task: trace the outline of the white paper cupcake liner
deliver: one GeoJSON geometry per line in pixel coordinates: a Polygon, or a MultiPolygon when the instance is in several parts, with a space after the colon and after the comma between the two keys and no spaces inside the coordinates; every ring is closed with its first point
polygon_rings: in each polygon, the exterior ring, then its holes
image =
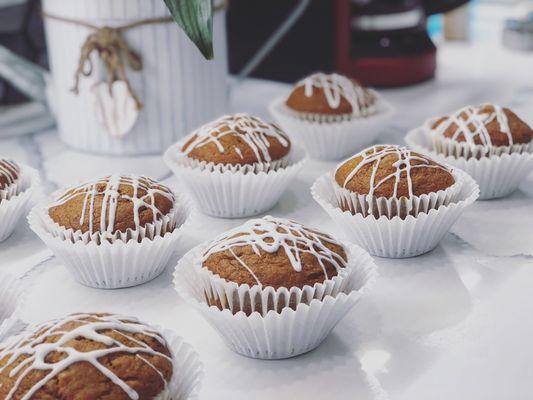
{"type": "Polygon", "coordinates": [[[4,341],[7,337],[20,333],[23,329],[25,325],[20,318],[20,311],[25,301],[27,292],[20,280],[10,275],[2,273],[0,276],[0,342],[4,341]]]}
{"type": "Polygon", "coordinates": [[[424,127],[420,127],[409,132],[405,139],[408,145],[414,150],[418,152],[429,156],[439,162],[452,165],[466,172],[478,183],[480,190],[480,199],[491,199],[504,197],[515,191],[527,176],[533,166],[533,153],[529,151],[507,153],[478,158],[472,157],[467,159],[462,157],[448,156],[438,153],[432,149],[432,140],[430,134],[424,127]]]}
{"type": "Polygon", "coordinates": [[[185,342],[183,338],[178,336],[173,331],[163,328],[162,333],[171,352],[174,364],[173,369],[173,374],[166,391],[155,398],[155,400],[190,400],[197,399],[203,377],[203,366],[198,355],[192,346],[185,342]]]}
{"type": "Polygon", "coordinates": [[[40,180],[38,171],[34,169],[19,163],[20,171],[20,178],[17,183],[11,185],[9,190],[4,191],[4,196],[0,200],[0,242],[8,238],[12,233],[20,221],[22,216],[26,214],[39,189],[40,180]]]}
{"type": "Polygon", "coordinates": [[[166,151],[164,157],[165,161],[174,174],[179,177],[187,188],[201,212],[215,217],[232,218],[238,218],[254,216],[270,209],[275,205],[293,179],[301,169],[306,160],[305,151],[300,147],[294,145],[287,159],[280,161],[281,165],[273,164],[274,165],[260,164],[244,167],[209,163],[209,164],[185,161],[178,144],[171,147],[166,151]]]}
{"type": "Polygon", "coordinates": [[[339,186],[331,173],[331,178],[334,182],[333,187],[338,206],[344,209],[349,209],[352,214],[360,213],[364,216],[372,215],[377,218],[384,216],[390,219],[397,216],[403,219],[408,215],[416,216],[420,213],[426,213],[431,209],[435,209],[455,201],[458,196],[463,183],[463,174],[454,170],[450,170],[456,182],[447,189],[419,196],[414,196],[410,198],[393,198],[377,197],[366,194],[357,194],[339,186]]]}
{"type": "Polygon", "coordinates": [[[78,282],[84,285],[97,288],[109,289],[134,286],[144,283],[157,277],[164,269],[178,249],[178,244],[185,226],[192,212],[192,206],[186,196],[174,193],[176,204],[169,219],[175,222],[173,231],[164,230],[162,235],[155,235],[153,231],[160,231],[165,222],[158,223],[159,228],[146,228],[125,236],[119,235],[109,235],[101,240],[96,236],[61,228],[49,217],[46,206],[42,204],[36,205],[31,211],[28,217],[30,227],[64,264],[78,282]],[[130,237],[126,242],[125,237],[130,237]]]}
{"type": "Polygon", "coordinates": [[[393,107],[387,102],[380,100],[380,108],[375,114],[364,117],[345,119],[338,121],[311,120],[299,117],[289,110],[285,103],[285,98],[279,98],[269,105],[269,110],[273,117],[288,134],[293,139],[304,147],[312,158],[324,160],[339,160],[373,143],[377,137],[386,127],[394,113],[393,107]]]}
{"type": "Polygon", "coordinates": [[[339,277],[328,282],[310,287],[273,290],[270,286],[262,289],[258,286],[239,285],[223,280],[207,271],[198,264],[206,244],[202,244],[189,251],[179,262],[176,268],[174,279],[176,289],[182,298],[199,310],[232,350],[247,357],[266,359],[280,359],[292,357],[313,350],[324,340],[335,326],[370,288],[376,279],[376,267],[370,256],[358,246],[347,245],[348,266],[339,277]],[[209,305],[207,297],[214,297],[227,307],[221,310],[217,305],[209,305]]]}
{"type": "Polygon", "coordinates": [[[311,189],[312,196],[344,232],[348,239],[364,248],[372,255],[390,258],[401,258],[417,256],[434,249],[459,217],[465,208],[476,200],[479,194],[479,187],[472,178],[462,171],[456,170],[461,176],[462,186],[455,201],[435,209],[431,209],[426,213],[420,213],[415,217],[410,215],[403,219],[397,216],[390,219],[385,216],[378,218],[371,215],[365,217],[361,214],[352,214],[348,211],[342,211],[338,206],[335,190],[335,182],[329,173],[324,174],[316,180],[311,189]]]}

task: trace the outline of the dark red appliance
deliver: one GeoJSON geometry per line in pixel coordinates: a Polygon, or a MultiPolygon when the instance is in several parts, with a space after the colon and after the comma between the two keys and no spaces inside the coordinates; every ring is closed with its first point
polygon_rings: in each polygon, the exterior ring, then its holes
{"type": "Polygon", "coordinates": [[[359,80],[365,84],[375,86],[402,86],[427,80],[434,77],[436,68],[436,49],[427,32],[427,16],[451,10],[468,2],[468,0],[336,0],[337,26],[337,40],[336,69],[359,80]]]}

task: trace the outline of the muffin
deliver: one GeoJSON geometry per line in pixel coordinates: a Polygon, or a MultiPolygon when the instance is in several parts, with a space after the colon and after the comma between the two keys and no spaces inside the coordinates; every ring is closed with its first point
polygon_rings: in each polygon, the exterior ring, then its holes
{"type": "MultiPolygon", "coordinates": [[[[93,181],[87,182],[69,189],[57,197],[48,208],[48,214],[53,221],[63,228],[84,233],[110,235],[132,231],[136,232],[150,224],[154,225],[169,215],[174,205],[174,196],[169,188],[149,178],[124,175],[112,175],[93,181]]],[[[168,224],[164,230],[159,230],[158,235],[173,229],[173,224],[168,224]]],[[[139,235],[138,240],[142,239],[139,235]]]]}
{"type": "Polygon", "coordinates": [[[479,106],[467,106],[447,116],[429,119],[424,125],[409,132],[404,140],[416,151],[426,154],[440,162],[449,164],[466,172],[480,185],[480,199],[491,199],[504,197],[514,192],[524,180],[530,171],[533,160],[533,129],[511,110],[494,104],[484,104],[479,106]]]}
{"type": "Polygon", "coordinates": [[[367,250],[370,254],[382,257],[399,258],[416,256],[427,252],[435,248],[465,208],[476,200],[479,194],[479,189],[476,183],[463,171],[451,168],[405,147],[393,145],[376,145],[368,148],[339,164],[334,171],[323,175],[316,180],[311,189],[312,196],[332,218],[350,240],[367,250]]]}
{"type": "Polygon", "coordinates": [[[273,207],[302,165],[305,158],[305,152],[297,146],[293,146],[287,135],[276,126],[248,114],[236,114],[224,116],[199,128],[184,139],[168,149],[164,157],[167,164],[177,176],[181,178],[202,212],[212,216],[229,218],[256,215],[273,207]]]}
{"type": "Polygon", "coordinates": [[[177,398],[172,396],[177,394],[172,379],[178,363],[173,357],[166,340],[161,333],[134,318],[102,313],[71,314],[73,315],[40,324],[7,342],[0,351],[0,397],[4,399],[18,399],[29,398],[66,400],[71,399],[137,399],[141,400],[177,398]]]}
{"type": "Polygon", "coordinates": [[[513,146],[518,151],[523,151],[531,142],[533,138],[533,130],[511,110],[494,104],[485,104],[478,106],[467,106],[448,116],[443,117],[429,123],[431,132],[434,138],[434,145],[437,152],[445,154],[453,153],[456,157],[475,158],[512,151],[513,146]],[[449,148],[455,146],[454,150],[449,148]]]}
{"type": "Polygon", "coordinates": [[[318,159],[331,160],[337,160],[373,142],[382,129],[386,126],[393,112],[392,107],[380,97],[378,93],[361,85],[357,81],[338,74],[315,73],[297,83],[287,96],[275,100],[270,106],[270,112],[291,137],[303,145],[311,156],[318,159]]]}
{"type": "Polygon", "coordinates": [[[20,219],[26,214],[30,204],[34,199],[39,187],[39,173],[35,170],[27,166],[9,159],[0,157],[0,243],[8,238],[20,224],[20,219]]]}
{"type": "MultiPolygon", "coordinates": [[[[0,158],[0,191],[7,191],[14,185],[18,182],[20,174],[20,167],[14,162],[6,159],[0,158]]],[[[4,198],[0,195],[0,201],[4,198]]]]}
{"type": "Polygon", "coordinates": [[[252,165],[258,163],[269,163],[280,160],[288,155],[291,147],[288,137],[275,125],[267,123],[256,117],[245,114],[237,114],[222,117],[213,122],[203,126],[193,133],[181,148],[182,152],[192,159],[208,163],[228,165],[252,165]]]}
{"type": "MultiPolygon", "coordinates": [[[[407,148],[394,145],[378,145],[366,149],[338,165],[334,173],[334,178],[339,188],[340,200],[339,205],[342,210],[354,213],[360,212],[364,214],[369,212],[378,218],[381,214],[375,202],[385,202],[390,199],[398,200],[399,207],[393,206],[389,217],[398,215],[402,217],[420,211],[408,204],[412,198],[448,190],[455,184],[455,180],[450,170],[425,156],[412,151],[407,148]],[[360,196],[365,197],[362,202],[360,196]]],[[[436,203],[436,207],[442,204],[436,203]]]]}
{"type": "MultiPolygon", "coordinates": [[[[314,115],[319,115],[326,119],[332,116],[343,116],[348,119],[354,117],[363,117],[371,115],[375,113],[378,100],[376,93],[364,87],[355,80],[349,78],[338,74],[331,74],[315,73],[297,83],[289,95],[285,103],[288,108],[300,114],[304,118],[314,115]]],[[[316,117],[309,117],[312,119],[316,117]]]]}
{"type": "Polygon", "coordinates": [[[169,260],[175,256],[176,249],[185,223],[190,216],[191,210],[187,196],[174,192],[162,184],[147,177],[131,175],[110,175],[61,190],[52,196],[51,201],[35,206],[29,217],[30,226],[63,262],[79,282],[88,286],[102,288],[113,288],[133,286],[143,283],[154,278],[161,273],[169,260]]]}
{"type": "Polygon", "coordinates": [[[296,222],[267,216],[262,219],[250,220],[244,225],[224,234],[215,240],[205,252],[202,265],[214,274],[227,281],[250,286],[258,285],[264,287],[270,286],[276,289],[283,287],[297,287],[301,289],[305,286],[312,286],[317,283],[321,283],[338,275],[339,270],[346,267],[346,254],[341,244],[326,234],[307,228],[296,222]]]}
{"type": "Polygon", "coordinates": [[[342,244],[327,234],[290,220],[267,216],[260,219],[254,219],[221,235],[214,240],[200,245],[190,251],[181,259],[176,268],[174,282],[179,293],[200,311],[217,330],[234,351],[255,358],[282,358],[291,357],[313,349],[318,346],[355,303],[373,280],[376,268],[369,255],[356,246],[342,244]]]}

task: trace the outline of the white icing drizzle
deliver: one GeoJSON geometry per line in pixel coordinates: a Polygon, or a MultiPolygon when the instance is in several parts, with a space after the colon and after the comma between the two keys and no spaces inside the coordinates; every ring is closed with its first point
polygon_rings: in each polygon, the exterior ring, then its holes
{"type": "Polygon", "coordinates": [[[416,153],[407,148],[394,145],[377,145],[366,149],[338,165],[334,174],[346,163],[358,157],[362,157],[362,159],[347,176],[342,186],[344,188],[356,175],[364,166],[372,165],[372,170],[370,178],[368,195],[372,196],[378,188],[390,179],[394,179],[394,184],[393,197],[397,198],[400,181],[404,176],[407,181],[409,197],[413,197],[413,184],[411,174],[412,169],[424,168],[439,169],[448,171],[445,167],[437,164],[431,164],[430,159],[416,153]],[[397,169],[380,180],[376,182],[376,177],[382,160],[388,155],[393,155],[397,157],[397,161],[393,163],[393,167],[397,169]],[[413,164],[414,161],[420,162],[420,164],[413,164]]]}
{"type": "Polygon", "coordinates": [[[361,116],[368,115],[370,108],[374,105],[375,99],[373,95],[365,88],[355,83],[350,79],[344,76],[335,73],[331,74],[315,73],[299,82],[296,86],[304,86],[304,93],[306,97],[311,97],[315,89],[322,89],[326,98],[328,105],[331,109],[336,109],[340,106],[342,97],[350,103],[352,110],[352,115],[361,116]]]}
{"type": "Polygon", "coordinates": [[[323,270],[325,279],[329,279],[326,269],[325,263],[329,263],[338,270],[346,266],[346,261],[338,254],[328,248],[326,244],[334,244],[342,247],[337,241],[325,234],[309,229],[298,223],[287,219],[277,218],[270,216],[266,216],[260,219],[251,219],[244,224],[225,233],[214,240],[204,254],[202,262],[206,261],[212,254],[221,252],[229,251],[242,267],[246,269],[253,277],[258,285],[263,285],[252,270],[246,265],[244,261],[235,254],[234,249],[241,247],[250,246],[256,254],[261,255],[260,251],[274,253],[281,249],[283,249],[293,268],[297,273],[302,271],[301,255],[305,253],[312,254],[318,261],[323,270]]]}
{"type": "MultiPolygon", "coordinates": [[[[188,155],[193,150],[209,144],[214,143],[220,153],[224,153],[225,149],[220,139],[229,135],[238,135],[253,152],[258,162],[270,162],[271,158],[269,151],[270,143],[267,138],[272,138],[276,140],[284,147],[289,147],[289,141],[286,135],[274,125],[267,123],[259,118],[246,114],[236,114],[234,115],[226,115],[197,129],[189,136],[196,138],[182,151],[188,155]],[[224,126],[225,131],[221,131],[224,126]]],[[[239,148],[235,147],[235,151],[242,160],[243,157],[242,153],[239,148]]]]}
{"type": "Polygon", "coordinates": [[[132,175],[113,175],[92,181],[67,189],[64,194],[51,204],[49,208],[62,205],[79,196],[83,196],[83,205],[79,223],[81,227],[87,221],[89,231],[93,233],[95,228],[102,233],[113,233],[115,229],[115,223],[117,208],[120,200],[126,200],[131,202],[133,206],[133,216],[136,230],[140,228],[140,213],[141,209],[150,209],[153,217],[153,223],[157,222],[158,218],[162,215],[161,211],[157,208],[155,201],[155,196],[160,195],[165,197],[171,201],[174,201],[174,196],[168,189],[150,178],[132,175]],[[98,196],[102,197],[102,205],[100,213],[100,222],[99,227],[94,227],[95,209],[95,201],[98,196]],[[130,185],[133,189],[133,195],[120,194],[119,189],[120,185],[130,185]],[[104,185],[103,191],[98,189],[99,185],[104,185]],[[139,194],[142,190],[146,193],[143,195],[139,194]]]}
{"type": "Polygon", "coordinates": [[[142,355],[158,356],[167,360],[172,364],[172,359],[168,356],[155,350],[148,345],[132,336],[136,334],[143,334],[156,340],[166,347],[166,342],[164,338],[146,325],[139,323],[137,319],[118,315],[74,314],[63,318],[54,320],[37,325],[32,331],[27,331],[0,351],[0,359],[6,359],[5,365],[0,368],[0,373],[12,366],[9,377],[13,377],[19,374],[13,386],[10,390],[5,400],[13,399],[26,377],[34,370],[48,371],[45,377],[40,380],[25,393],[21,400],[29,400],[52,379],[74,364],[83,362],[89,363],[127,394],[130,399],[137,400],[139,396],[136,391],[114,373],[99,362],[102,357],[123,353],[135,355],[149,366],[159,373],[166,389],[167,383],[162,374],[155,366],[146,360],[142,355]],[[82,338],[104,344],[107,348],[84,352],[78,351],[67,343],[77,338],[82,338]],[[133,343],[134,347],[128,347],[120,341],[101,333],[105,330],[111,330],[133,343]],[[46,362],[47,356],[54,352],[60,353],[66,357],[55,363],[46,362]],[[63,330],[62,326],[71,322],[82,324],[69,331],[63,330]],[[54,343],[45,343],[46,339],[60,335],[54,343]],[[17,360],[24,355],[28,357],[17,365],[17,360]],[[88,321],[89,317],[95,321],[88,321]]]}
{"type": "Polygon", "coordinates": [[[487,125],[495,120],[498,122],[500,131],[508,136],[509,146],[514,143],[508,119],[502,107],[494,104],[484,104],[480,106],[467,106],[446,117],[439,125],[432,129],[436,134],[441,135],[451,127],[455,128],[450,139],[457,140],[459,136],[463,135],[467,144],[476,145],[475,140],[478,136],[483,146],[491,146],[492,142],[487,125]],[[481,112],[486,107],[492,108],[493,112],[481,112]]]}
{"type": "Polygon", "coordinates": [[[0,159],[0,175],[4,176],[7,180],[7,184],[6,186],[13,184],[17,179],[17,174],[19,170],[18,166],[13,162],[5,159],[0,159]]]}

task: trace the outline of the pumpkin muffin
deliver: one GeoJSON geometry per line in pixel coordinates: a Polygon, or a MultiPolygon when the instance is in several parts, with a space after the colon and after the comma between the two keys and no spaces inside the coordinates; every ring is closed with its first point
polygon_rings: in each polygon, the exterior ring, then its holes
{"type": "Polygon", "coordinates": [[[308,228],[296,222],[285,219],[268,216],[260,219],[253,219],[215,239],[208,247],[204,254],[202,266],[226,281],[243,285],[279,288],[285,288],[311,286],[337,276],[340,270],[346,267],[347,257],[343,246],[329,235],[308,228]]]}
{"type": "Polygon", "coordinates": [[[222,117],[201,127],[192,133],[181,149],[184,154],[195,160],[209,163],[229,165],[249,165],[257,163],[268,163],[282,159],[288,155],[291,149],[291,144],[288,136],[277,127],[258,118],[247,114],[236,114],[222,117]]]}
{"type": "Polygon", "coordinates": [[[130,175],[112,175],[93,181],[87,182],[64,191],[48,208],[48,213],[51,219],[65,229],[82,232],[114,234],[118,232],[135,231],[149,224],[153,224],[169,214],[174,205],[174,196],[169,188],[149,178],[130,175]]]}
{"type": "Polygon", "coordinates": [[[335,180],[339,186],[352,192],[378,197],[397,198],[419,196],[447,189],[455,183],[454,177],[448,169],[425,156],[412,151],[404,147],[392,145],[377,145],[369,148],[340,164],[335,171],[335,180]]]}
{"type": "Polygon", "coordinates": [[[430,124],[431,132],[437,137],[445,138],[453,141],[473,146],[478,145],[488,148],[527,144],[531,143],[533,136],[533,130],[511,110],[494,104],[485,104],[478,106],[467,106],[448,116],[445,116],[430,124]]]}
{"type": "Polygon", "coordinates": [[[75,314],[38,325],[4,345],[0,352],[0,399],[48,399],[52,400],[91,399],[128,400],[134,398],[145,400],[167,398],[168,385],[173,374],[174,362],[166,341],[160,333],[133,318],[109,314],[86,313],[88,314],[75,314]]]}
{"type": "Polygon", "coordinates": [[[360,117],[369,115],[375,113],[375,108],[377,101],[377,97],[375,93],[364,87],[356,81],[347,77],[337,74],[330,74],[316,73],[304,79],[296,84],[286,101],[286,106],[290,109],[300,113],[339,116],[339,115],[360,117]]]}
{"type": "Polygon", "coordinates": [[[0,158],[0,190],[4,190],[8,189],[11,185],[15,184],[19,180],[20,172],[20,168],[17,164],[12,161],[6,159],[0,158]]]}

